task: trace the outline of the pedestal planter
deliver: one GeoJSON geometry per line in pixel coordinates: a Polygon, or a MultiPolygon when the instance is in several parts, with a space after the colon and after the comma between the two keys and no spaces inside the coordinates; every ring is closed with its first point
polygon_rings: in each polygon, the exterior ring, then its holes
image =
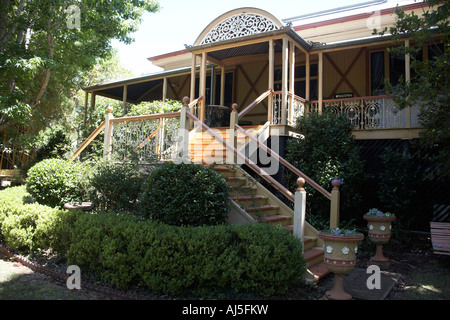
{"type": "Polygon", "coordinates": [[[332,300],[349,300],[353,297],[343,290],[343,276],[353,270],[356,260],[356,256],[358,243],[364,239],[363,235],[358,233],[348,234],[334,234],[321,231],[318,236],[324,240],[324,262],[329,271],[335,273],[334,285],[332,290],[325,293],[326,297],[332,300]]]}
{"type": "Polygon", "coordinates": [[[394,216],[376,216],[364,215],[364,219],[368,221],[368,234],[369,238],[376,246],[376,254],[371,259],[371,261],[378,262],[389,262],[389,258],[385,257],[383,253],[383,245],[389,242],[391,235],[391,223],[397,218],[394,216]]]}

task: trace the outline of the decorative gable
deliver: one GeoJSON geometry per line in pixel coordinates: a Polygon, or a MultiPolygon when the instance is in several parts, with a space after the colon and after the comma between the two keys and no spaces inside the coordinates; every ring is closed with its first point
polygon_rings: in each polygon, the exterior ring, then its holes
{"type": "Polygon", "coordinates": [[[226,19],[218,24],[213,28],[209,32],[202,40],[199,44],[206,44],[247,36],[279,29],[279,28],[275,22],[268,18],[259,14],[251,13],[239,13],[241,14],[234,15],[226,19]]]}

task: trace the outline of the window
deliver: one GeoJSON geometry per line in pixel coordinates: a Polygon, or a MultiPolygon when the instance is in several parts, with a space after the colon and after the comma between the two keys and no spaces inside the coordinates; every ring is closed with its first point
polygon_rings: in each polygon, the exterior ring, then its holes
{"type": "Polygon", "coordinates": [[[390,53],[389,58],[389,75],[390,83],[394,85],[398,84],[402,77],[404,81],[405,75],[405,55],[399,55],[390,53]]]}
{"type": "Polygon", "coordinates": [[[384,50],[379,52],[375,52],[371,53],[370,59],[370,68],[371,72],[370,76],[371,84],[371,95],[373,96],[380,95],[384,94],[384,64],[385,66],[384,57],[384,50]]]}

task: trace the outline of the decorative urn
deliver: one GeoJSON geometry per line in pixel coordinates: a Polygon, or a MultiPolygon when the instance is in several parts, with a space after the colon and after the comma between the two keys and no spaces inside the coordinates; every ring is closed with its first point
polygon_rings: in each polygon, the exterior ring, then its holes
{"type": "Polygon", "coordinates": [[[383,245],[389,242],[391,237],[391,233],[392,223],[396,218],[394,214],[388,212],[384,213],[378,209],[374,208],[368,211],[363,217],[364,219],[368,221],[368,234],[369,238],[376,246],[376,254],[371,259],[371,261],[378,262],[389,262],[388,258],[384,256],[383,251],[383,245]]]}
{"type": "Polygon", "coordinates": [[[328,299],[335,300],[349,300],[353,298],[349,293],[345,292],[343,286],[343,276],[353,270],[356,260],[356,255],[358,248],[358,243],[364,239],[364,235],[355,231],[336,228],[324,231],[320,231],[318,237],[324,240],[324,262],[329,271],[335,274],[334,285],[332,291],[327,291],[325,295],[328,299]]]}

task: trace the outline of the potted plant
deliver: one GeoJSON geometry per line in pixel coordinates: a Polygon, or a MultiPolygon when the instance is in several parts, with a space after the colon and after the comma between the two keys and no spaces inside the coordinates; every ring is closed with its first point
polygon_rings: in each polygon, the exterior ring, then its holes
{"type": "Polygon", "coordinates": [[[368,234],[369,238],[377,247],[375,256],[371,257],[371,261],[378,262],[389,262],[389,259],[384,256],[383,251],[383,245],[389,241],[391,237],[391,232],[392,222],[396,219],[395,215],[389,212],[384,213],[378,209],[372,208],[362,217],[368,221],[368,234]]]}
{"type": "Polygon", "coordinates": [[[349,300],[353,297],[343,290],[343,276],[353,270],[356,260],[356,255],[358,248],[358,243],[364,239],[364,235],[353,230],[335,228],[327,230],[319,231],[318,237],[324,240],[324,262],[329,271],[335,273],[334,285],[332,290],[326,292],[325,296],[332,300],[349,300]]]}

